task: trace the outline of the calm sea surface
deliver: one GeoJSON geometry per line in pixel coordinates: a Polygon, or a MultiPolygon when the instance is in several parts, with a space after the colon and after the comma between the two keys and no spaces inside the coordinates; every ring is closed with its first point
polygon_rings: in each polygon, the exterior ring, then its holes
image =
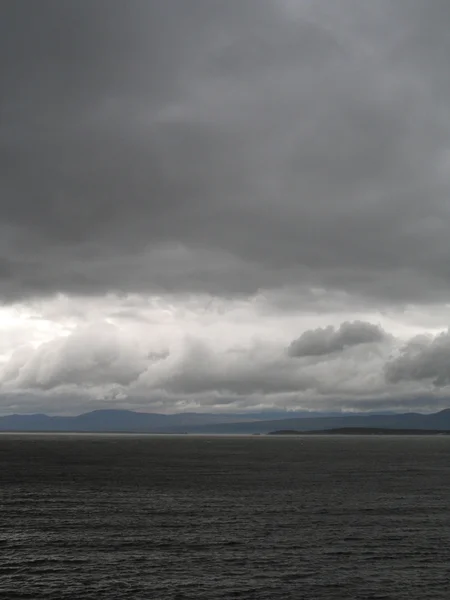
{"type": "Polygon", "coordinates": [[[0,598],[59,599],[312,599],[450,599],[450,437],[378,437],[218,438],[171,436],[0,435],[0,598]]]}

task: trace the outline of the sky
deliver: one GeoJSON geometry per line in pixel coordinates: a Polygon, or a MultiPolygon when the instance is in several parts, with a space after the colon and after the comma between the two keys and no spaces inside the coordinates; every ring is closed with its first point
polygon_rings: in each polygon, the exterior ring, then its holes
{"type": "Polygon", "coordinates": [[[243,412],[279,409],[320,411],[411,410],[429,412],[450,406],[450,40],[450,2],[444,0],[109,0],[1,0],[0,15],[0,414],[40,412],[71,415],[102,407],[161,412],[243,412]]]}

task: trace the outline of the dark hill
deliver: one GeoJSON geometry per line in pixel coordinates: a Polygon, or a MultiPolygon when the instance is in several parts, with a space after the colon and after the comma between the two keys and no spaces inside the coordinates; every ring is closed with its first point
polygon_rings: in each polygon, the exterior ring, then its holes
{"type": "MultiPolygon", "coordinates": [[[[275,420],[283,417],[287,413],[278,411],[243,414],[191,413],[166,414],[138,412],[123,410],[105,409],[107,410],[96,410],[76,416],[50,416],[43,414],[20,415],[16,414],[0,417],[0,431],[42,431],[57,432],[67,431],[90,432],[152,432],[159,433],[191,431],[198,427],[214,427],[218,425],[227,423],[258,422],[262,420],[275,420]]],[[[309,414],[302,412],[288,414],[298,417],[302,417],[309,414]]]]}
{"type": "Polygon", "coordinates": [[[411,429],[368,428],[360,427],[346,427],[334,429],[302,432],[295,430],[283,430],[271,432],[267,435],[284,435],[288,436],[303,435],[387,435],[450,435],[450,430],[411,429]]]}

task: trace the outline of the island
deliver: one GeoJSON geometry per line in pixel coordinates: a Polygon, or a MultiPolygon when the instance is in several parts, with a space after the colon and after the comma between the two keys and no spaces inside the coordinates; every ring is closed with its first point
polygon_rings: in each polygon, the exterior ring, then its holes
{"type": "Polygon", "coordinates": [[[344,428],[338,428],[323,430],[311,430],[307,431],[291,430],[281,430],[270,432],[267,435],[322,435],[450,435],[450,430],[409,429],[378,428],[360,427],[346,427],[344,428]]]}

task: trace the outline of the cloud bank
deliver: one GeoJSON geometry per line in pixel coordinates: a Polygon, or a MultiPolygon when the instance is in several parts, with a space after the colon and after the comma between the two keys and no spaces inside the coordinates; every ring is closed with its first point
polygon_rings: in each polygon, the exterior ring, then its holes
{"type": "MultiPolygon", "coordinates": [[[[188,335],[173,329],[171,339],[148,335],[155,329],[151,321],[142,320],[133,333],[123,322],[123,314],[116,318],[93,325],[77,325],[71,332],[34,346],[23,344],[13,351],[0,367],[2,412],[11,411],[18,406],[27,411],[72,413],[99,407],[112,406],[167,412],[194,410],[199,412],[308,409],[313,410],[347,410],[394,406],[402,407],[406,398],[414,404],[422,397],[422,406],[445,406],[446,394],[450,381],[448,332],[427,338],[416,336],[406,342],[387,333],[379,324],[357,321],[305,331],[298,339],[290,340],[287,326],[280,337],[242,336],[238,344],[236,334],[220,337],[218,329],[207,334],[205,324],[194,326],[188,335]]],[[[233,324],[239,330],[239,319],[233,324]]],[[[228,317],[227,327],[232,326],[228,317]]]]}
{"type": "Polygon", "coordinates": [[[288,286],[316,286],[389,302],[438,300],[449,292],[448,125],[449,88],[447,23],[450,16],[447,3],[412,0],[369,2],[347,0],[335,6],[326,0],[286,2],[263,0],[171,0],[167,3],[139,1],[42,0],[39,5],[18,0],[2,2],[0,41],[2,92],[0,240],[0,291],[6,302],[58,292],[95,295],[111,292],[246,294],[288,286]]]}

